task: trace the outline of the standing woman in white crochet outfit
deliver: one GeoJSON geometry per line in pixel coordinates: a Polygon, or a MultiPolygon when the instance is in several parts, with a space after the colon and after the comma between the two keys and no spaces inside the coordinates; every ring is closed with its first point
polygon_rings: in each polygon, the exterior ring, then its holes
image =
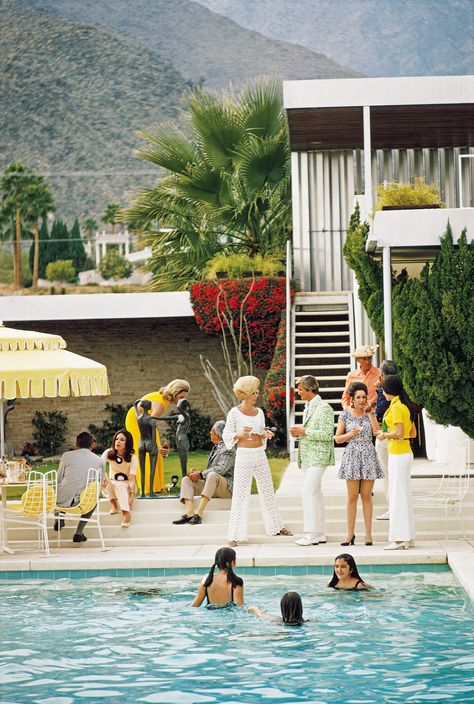
{"type": "Polygon", "coordinates": [[[223,440],[229,450],[237,444],[234,474],[234,481],[228,533],[229,547],[235,547],[239,541],[247,541],[248,523],[248,512],[251,489],[252,478],[255,477],[261,505],[265,530],[268,535],[292,535],[283,525],[276,503],[271,473],[265,451],[267,439],[273,437],[273,433],[265,428],[265,419],[262,410],[256,407],[260,384],[259,379],[253,376],[244,376],[237,380],[233,388],[235,394],[241,403],[229,411],[223,433],[223,440]]]}

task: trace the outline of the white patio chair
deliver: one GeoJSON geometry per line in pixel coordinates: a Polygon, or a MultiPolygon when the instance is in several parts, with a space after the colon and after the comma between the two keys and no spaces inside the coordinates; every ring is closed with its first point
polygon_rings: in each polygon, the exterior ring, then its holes
{"type": "MultiPolygon", "coordinates": [[[[97,525],[98,530],[102,547],[102,550],[106,550],[101,527],[99,505],[99,500],[101,492],[102,477],[101,470],[93,468],[89,468],[87,478],[87,482],[86,486],[80,495],[80,500],[77,505],[69,507],[55,506],[54,510],[56,520],[66,520],[72,516],[77,522],[78,519],[97,525]],[[81,516],[91,511],[96,506],[96,510],[93,517],[80,519],[81,516]]],[[[57,534],[58,546],[60,546],[61,532],[59,529],[57,534]]]]}
{"type": "Polygon", "coordinates": [[[438,486],[431,494],[414,497],[414,507],[425,507],[444,506],[445,516],[445,538],[448,543],[448,507],[456,507],[461,520],[463,536],[467,540],[465,528],[463,510],[463,502],[469,490],[470,473],[469,450],[469,439],[458,440],[451,445],[446,461],[443,465],[443,473],[438,486]]]}
{"type": "Polygon", "coordinates": [[[7,507],[6,516],[6,522],[10,522],[27,525],[34,525],[38,527],[38,541],[40,550],[44,550],[46,555],[50,555],[49,543],[47,529],[47,518],[56,504],[57,484],[57,473],[55,469],[45,473],[31,470],[28,475],[28,482],[26,490],[22,496],[19,504],[7,507]],[[20,514],[21,518],[13,517],[20,514]]]}

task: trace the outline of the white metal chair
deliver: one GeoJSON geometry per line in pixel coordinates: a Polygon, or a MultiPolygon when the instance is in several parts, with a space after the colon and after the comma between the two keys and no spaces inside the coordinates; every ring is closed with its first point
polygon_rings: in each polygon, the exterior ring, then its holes
{"type": "Polygon", "coordinates": [[[449,447],[449,453],[443,466],[443,473],[438,486],[431,494],[415,497],[414,507],[425,507],[444,506],[445,514],[445,533],[446,543],[448,540],[448,506],[456,507],[461,520],[463,536],[467,540],[464,522],[463,507],[463,502],[469,490],[470,474],[469,447],[469,439],[458,439],[449,447]]]}
{"type": "Polygon", "coordinates": [[[18,505],[13,505],[7,508],[6,522],[10,522],[28,525],[36,525],[38,528],[38,541],[41,549],[44,549],[46,555],[50,555],[49,543],[47,529],[47,517],[51,512],[56,502],[57,484],[57,473],[54,469],[45,473],[34,471],[30,471],[28,475],[28,482],[26,490],[22,496],[18,505]],[[22,515],[21,519],[14,517],[8,514],[22,515]]]}
{"type": "MultiPolygon", "coordinates": [[[[65,520],[71,516],[76,520],[96,507],[95,518],[85,518],[81,519],[88,523],[92,523],[97,525],[98,530],[102,547],[102,551],[106,549],[103,537],[100,519],[99,500],[101,492],[102,477],[101,470],[94,468],[89,468],[87,478],[87,482],[86,486],[80,495],[80,500],[77,505],[69,507],[55,506],[54,511],[58,520],[65,520]]],[[[60,530],[59,529],[57,535],[58,547],[60,544],[60,530]]]]}

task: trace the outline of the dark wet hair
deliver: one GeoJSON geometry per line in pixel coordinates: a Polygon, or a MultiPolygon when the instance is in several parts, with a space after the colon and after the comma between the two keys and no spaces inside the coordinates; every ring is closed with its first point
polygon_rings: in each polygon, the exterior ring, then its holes
{"type": "Polygon", "coordinates": [[[305,620],[303,617],[303,607],[300,595],[296,592],[286,592],[281,599],[280,604],[282,619],[283,623],[290,625],[301,625],[305,620]]]}
{"type": "Polygon", "coordinates": [[[215,557],[214,564],[212,565],[204,583],[206,588],[212,584],[215,568],[221,569],[225,569],[227,573],[227,581],[231,584],[233,588],[243,586],[243,579],[237,576],[234,572],[231,565],[236,559],[236,551],[228,547],[224,547],[217,550],[215,557]]]}
{"type": "Polygon", "coordinates": [[[134,452],[133,445],[133,437],[129,431],[124,428],[117,430],[113,437],[111,447],[108,452],[107,457],[110,460],[116,461],[118,456],[115,447],[115,443],[116,439],[119,434],[123,434],[126,440],[125,447],[125,451],[123,459],[127,462],[130,462],[134,452]]]}
{"type": "Polygon", "coordinates": [[[399,396],[400,400],[409,409],[411,421],[415,421],[415,410],[412,402],[405,390],[403,384],[403,382],[399,375],[393,374],[385,377],[381,384],[384,391],[393,396],[399,396]]]}
{"type": "Polygon", "coordinates": [[[367,387],[364,383],[360,382],[353,382],[349,388],[348,391],[350,398],[354,398],[355,394],[359,391],[364,391],[367,396],[368,391],[367,387]]]}
{"type": "MultiPolygon", "coordinates": [[[[348,564],[351,576],[363,582],[363,581],[358,571],[356,563],[352,555],[345,553],[339,555],[335,557],[334,565],[337,560],[342,559],[348,564]]],[[[334,569],[332,580],[328,583],[328,587],[336,587],[339,580],[334,569]]]]}

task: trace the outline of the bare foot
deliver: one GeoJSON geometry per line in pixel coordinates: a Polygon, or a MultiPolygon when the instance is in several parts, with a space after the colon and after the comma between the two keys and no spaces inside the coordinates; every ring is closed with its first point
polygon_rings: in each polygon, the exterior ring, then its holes
{"type": "Polygon", "coordinates": [[[228,545],[229,547],[234,548],[238,546],[238,545],[237,541],[229,541],[228,545]]]}

